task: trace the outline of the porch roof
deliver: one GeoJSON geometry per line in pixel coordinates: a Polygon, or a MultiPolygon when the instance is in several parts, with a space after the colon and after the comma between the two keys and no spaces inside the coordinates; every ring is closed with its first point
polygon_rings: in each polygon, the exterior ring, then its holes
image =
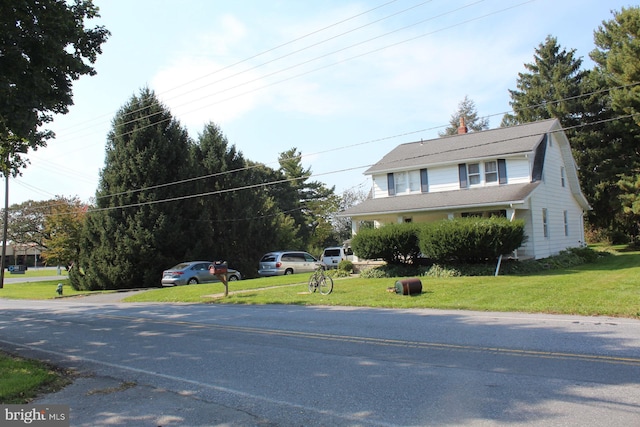
{"type": "Polygon", "coordinates": [[[451,191],[427,193],[412,195],[402,195],[372,199],[368,199],[358,205],[347,209],[338,215],[344,217],[353,217],[377,215],[410,213],[432,211],[446,211],[471,208],[477,209],[504,206],[524,203],[541,182],[538,182],[456,190],[451,191]]]}

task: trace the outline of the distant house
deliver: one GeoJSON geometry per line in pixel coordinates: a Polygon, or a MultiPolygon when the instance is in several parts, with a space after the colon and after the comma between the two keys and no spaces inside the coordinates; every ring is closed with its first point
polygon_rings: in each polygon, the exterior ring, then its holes
{"type": "Polygon", "coordinates": [[[568,248],[585,245],[583,217],[586,211],[591,209],[580,188],[577,170],[569,142],[558,120],[552,119],[516,126],[468,133],[462,119],[458,135],[399,145],[366,171],[373,181],[371,197],[360,204],[342,212],[341,216],[351,217],[353,234],[357,234],[359,226],[363,221],[373,221],[376,226],[392,223],[409,222],[426,222],[470,216],[502,216],[507,218],[524,220],[527,240],[517,251],[518,258],[545,258],[568,248]]]}

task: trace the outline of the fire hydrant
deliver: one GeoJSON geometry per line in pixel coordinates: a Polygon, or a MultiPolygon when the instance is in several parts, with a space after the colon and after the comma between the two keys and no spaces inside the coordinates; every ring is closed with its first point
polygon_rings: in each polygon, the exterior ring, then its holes
{"type": "Polygon", "coordinates": [[[63,293],[63,284],[61,283],[60,282],[57,286],[56,291],[58,295],[62,295],[63,293]]]}

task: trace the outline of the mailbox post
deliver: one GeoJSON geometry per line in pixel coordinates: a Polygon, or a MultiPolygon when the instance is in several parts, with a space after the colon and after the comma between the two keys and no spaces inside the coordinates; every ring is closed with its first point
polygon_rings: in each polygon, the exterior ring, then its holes
{"type": "Polygon", "coordinates": [[[209,268],[210,273],[214,275],[222,282],[225,287],[225,291],[224,296],[227,297],[228,295],[228,282],[227,277],[228,267],[226,261],[215,261],[209,268]]]}

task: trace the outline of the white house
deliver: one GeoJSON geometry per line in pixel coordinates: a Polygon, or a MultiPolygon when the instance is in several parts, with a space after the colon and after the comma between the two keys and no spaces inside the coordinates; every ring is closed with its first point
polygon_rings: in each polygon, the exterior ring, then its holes
{"type": "Polygon", "coordinates": [[[568,140],[558,120],[552,119],[516,126],[468,133],[463,120],[457,135],[399,145],[364,173],[372,177],[373,185],[370,198],[360,204],[341,212],[341,216],[351,217],[353,234],[357,234],[361,221],[373,221],[376,226],[397,222],[425,222],[469,216],[502,216],[512,219],[522,219],[525,223],[526,243],[516,252],[519,258],[545,258],[568,248],[581,246],[585,243],[583,220],[584,212],[591,209],[579,186],[577,169],[568,140]]]}

